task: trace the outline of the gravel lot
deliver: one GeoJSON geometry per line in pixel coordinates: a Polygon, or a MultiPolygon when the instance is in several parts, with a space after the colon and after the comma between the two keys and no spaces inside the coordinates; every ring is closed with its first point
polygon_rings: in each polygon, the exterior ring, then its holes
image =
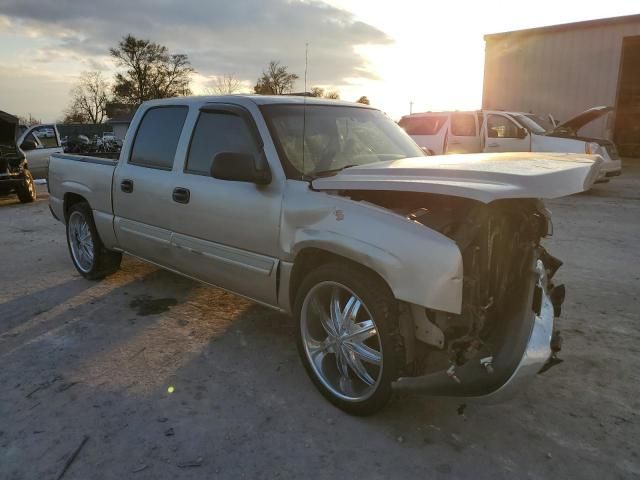
{"type": "Polygon", "coordinates": [[[640,478],[640,252],[640,162],[627,165],[623,176],[583,194],[547,203],[554,212],[555,236],[546,243],[551,253],[566,261],[557,278],[567,284],[568,295],[561,324],[565,340],[563,364],[536,378],[531,387],[506,404],[489,406],[471,405],[460,416],[457,401],[409,395],[399,397],[385,411],[371,418],[351,418],[329,405],[315,390],[298,362],[289,318],[213,288],[209,288],[126,257],[121,271],[99,283],[86,281],[76,273],[68,256],[63,227],[49,215],[45,189],[36,204],[22,205],[12,198],[0,199],[0,246],[2,253],[0,292],[0,479],[56,479],[75,450],[88,437],[64,475],[63,479],[284,478],[472,478],[476,479],[525,478],[640,478]]]}

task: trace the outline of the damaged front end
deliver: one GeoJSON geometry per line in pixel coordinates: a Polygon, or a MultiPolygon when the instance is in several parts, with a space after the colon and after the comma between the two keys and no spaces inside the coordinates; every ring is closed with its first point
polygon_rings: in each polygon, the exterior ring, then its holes
{"type": "Polygon", "coordinates": [[[22,181],[27,163],[24,153],[18,147],[15,139],[18,122],[18,118],[0,110],[0,194],[5,194],[9,192],[22,181]]]}
{"type": "Polygon", "coordinates": [[[564,285],[553,285],[552,278],[562,263],[547,253],[540,243],[541,239],[551,234],[551,223],[542,201],[531,199],[502,199],[486,204],[468,199],[439,195],[379,192],[353,192],[351,198],[373,202],[402,214],[409,219],[439,232],[454,240],[462,253],[464,270],[461,314],[454,314],[406,304],[401,319],[401,331],[404,337],[407,368],[393,386],[398,389],[417,390],[434,395],[473,397],[502,397],[532,376],[558,362],[556,355],[560,348],[561,339],[554,325],[564,299],[564,285]]]}

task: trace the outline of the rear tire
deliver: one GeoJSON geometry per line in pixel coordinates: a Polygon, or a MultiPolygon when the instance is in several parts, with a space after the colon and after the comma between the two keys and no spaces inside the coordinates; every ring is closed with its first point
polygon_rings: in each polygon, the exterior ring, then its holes
{"type": "Polygon", "coordinates": [[[37,197],[37,192],[36,187],[34,183],[32,174],[29,170],[25,170],[25,177],[23,183],[17,187],[16,192],[21,203],[30,203],[35,201],[37,197]]]}
{"type": "Polygon", "coordinates": [[[397,379],[404,358],[397,316],[397,303],[390,290],[384,282],[372,273],[356,265],[332,263],[317,267],[305,277],[297,293],[294,308],[298,352],[309,377],[323,396],[337,407],[352,415],[370,415],[385,407],[392,395],[392,382],[397,379]]]}
{"type": "Polygon", "coordinates": [[[81,202],[71,206],[68,212],[66,224],[67,242],[71,258],[75,267],[82,276],[91,280],[97,280],[113,273],[119,269],[122,257],[121,253],[108,250],[104,247],[96,229],[91,209],[87,203],[81,202]]]}

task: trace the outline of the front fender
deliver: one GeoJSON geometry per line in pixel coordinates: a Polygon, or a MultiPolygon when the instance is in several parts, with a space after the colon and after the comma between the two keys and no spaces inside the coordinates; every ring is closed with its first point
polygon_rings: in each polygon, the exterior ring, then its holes
{"type": "Polygon", "coordinates": [[[369,268],[379,274],[387,283],[397,299],[429,308],[454,313],[460,313],[462,300],[462,256],[455,242],[439,233],[393,212],[369,203],[354,201],[342,196],[311,190],[305,182],[288,181],[284,199],[280,239],[285,261],[293,261],[298,253],[306,248],[318,248],[350,259],[369,268]]]}

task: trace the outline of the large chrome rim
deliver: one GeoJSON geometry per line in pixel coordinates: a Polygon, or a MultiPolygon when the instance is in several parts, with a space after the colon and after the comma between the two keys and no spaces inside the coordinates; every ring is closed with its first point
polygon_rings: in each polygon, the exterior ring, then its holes
{"type": "Polygon", "coordinates": [[[85,273],[90,271],[93,266],[94,258],[94,246],[90,228],[84,216],[79,211],[74,211],[70,216],[68,220],[68,234],[71,252],[76,265],[85,273]]]}
{"type": "Polygon", "coordinates": [[[377,327],[371,314],[362,300],[348,288],[336,282],[326,281],[315,285],[307,294],[301,310],[301,333],[306,355],[313,370],[322,384],[336,396],[344,400],[356,402],[365,400],[375,392],[381,380],[383,364],[382,345],[377,327]]]}
{"type": "Polygon", "coordinates": [[[27,190],[30,197],[31,198],[35,198],[35,185],[33,179],[33,178],[30,174],[27,179],[27,190]]]}

